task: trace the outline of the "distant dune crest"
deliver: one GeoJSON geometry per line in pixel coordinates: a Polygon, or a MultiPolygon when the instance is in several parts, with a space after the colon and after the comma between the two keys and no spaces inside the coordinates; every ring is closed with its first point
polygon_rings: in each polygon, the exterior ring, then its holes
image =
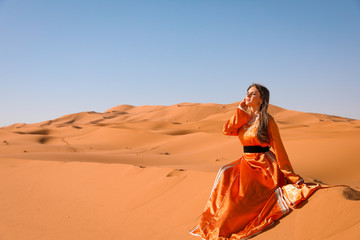
{"type": "MultiPolygon", "coordinates": [[[[5,129],[18,128],[34,126],[47,127],[62,127],[70,125],[80,125],[99,124],[103,125],[131,121],[168,121],[177,123],[186,122],[200,121],[208,119],[211,120],[225,121],[234,111],[240,102],[236,102],[231,104],[220,104],[210,103],[206,104],[196,103],[182,103],[169,106],[149,105],[140,106],[124,105],[115,106],[101,113],[92,111],[69,114],[55,119],[33,124],[18,123],[2,128],[5,129]]],[[[292,125],[313,124],[321,122],[347,122],[355,124],[360,121],[343,117],[314,113],[307,113],[289,110],[269,104],[269,113],[274,116],[277,122],[284,125],[292,125]]]]}

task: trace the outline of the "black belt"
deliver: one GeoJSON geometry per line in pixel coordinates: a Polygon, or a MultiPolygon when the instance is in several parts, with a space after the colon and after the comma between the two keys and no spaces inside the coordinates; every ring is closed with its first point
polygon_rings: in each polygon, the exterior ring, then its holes
{"type": "Polygon", "coordinates": [[[264,147],[258,146],[243,146],[244,152],[245,153],[263,153],[269,151],[269,146],[264,147]]]}

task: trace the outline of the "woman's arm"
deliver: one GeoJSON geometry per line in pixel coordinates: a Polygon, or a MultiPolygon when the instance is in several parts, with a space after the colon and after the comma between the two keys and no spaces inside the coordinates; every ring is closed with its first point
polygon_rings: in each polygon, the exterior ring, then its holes
{"type": "Polygon", "coordinates": [[[245,106],[245,101],[243,100],[239,105],[239,106],[237,109],[235,114],[227,121],[223,127],[223,132],[225,135],[236,136],[238,135],[238,131],[240,127],[241,127],[250,120],[250,116],[246,111],[244,108],[245,106]]]}
{"type": "Polygon", "coordinates": [[[299,184],[303,182],[303,178],[296,174],[295,174],[292,167],[287,154],[285,148],[281,139],[279,130],[277,125],[275,121],[271,116],[269,119],[269,132],[271,139],[271,146],[273,149],[275,153],[277,161],[279,165],[281,171],[282,171],[289,183],[295,184],[299,184]]]}

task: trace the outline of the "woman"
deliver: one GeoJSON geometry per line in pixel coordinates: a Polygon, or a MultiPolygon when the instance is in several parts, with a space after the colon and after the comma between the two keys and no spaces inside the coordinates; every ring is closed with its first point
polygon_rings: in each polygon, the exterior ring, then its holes
{"type": "Polygon", "coordinates": [[[240,159],[222,167],[219,171],[205,209],[201,216],[200,223],[189,233],[207,240],[245,239],[259,233],[278,219],[289,212],[293,208],[306,199],[321,186],[317,184],[305,184],[303,179],[294,172],[280,137],[278,126],[272,116],[267,113],[269,102],[269,92],[267,88],[259,84],[252,84],[247,91],[247,95],[240,103],[235,113],[224,125],[223,131],[225,135],[237,136],[244,147],[244,154],[240,159]],[[272,151],[268,150],[271,146],[272,151]]]}

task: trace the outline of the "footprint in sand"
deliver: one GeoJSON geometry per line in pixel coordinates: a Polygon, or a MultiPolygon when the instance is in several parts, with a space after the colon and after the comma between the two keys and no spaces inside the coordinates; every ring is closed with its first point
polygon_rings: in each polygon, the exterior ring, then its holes
{"type": "Polygon", "coordinates": [[[344,197],[349,200],[355,201],[359,201],[360,199],[360,191],[358,191],[350,187],[347,187],[343,192],[344,197]]]}
{"type": "Polygon", "coordinates": [[[173,170],[169,173],[165,176],[168,177],[180,176],[184,174],[185,169],[175,169],[173,170]]]}

